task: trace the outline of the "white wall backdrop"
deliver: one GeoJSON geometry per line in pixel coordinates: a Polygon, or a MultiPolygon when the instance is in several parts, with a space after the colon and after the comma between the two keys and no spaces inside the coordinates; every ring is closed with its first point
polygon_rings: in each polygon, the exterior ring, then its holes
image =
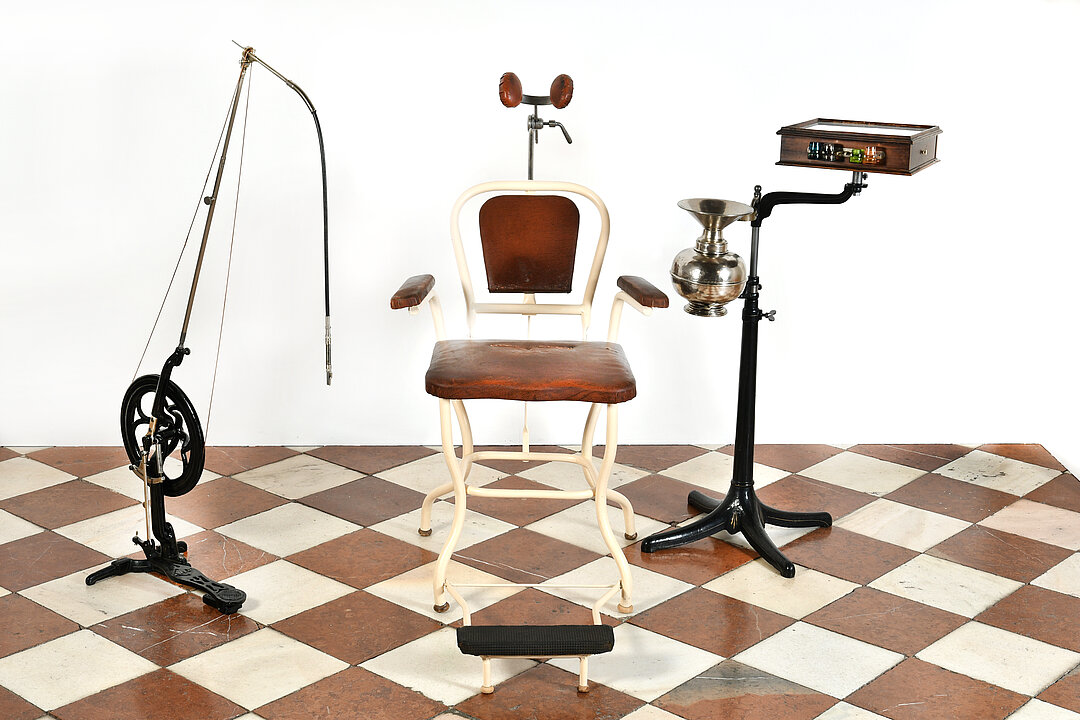
{"type": "MultiPolygon", "coordinates": [[[[4,2],[0,30],[0,445],[118,444],[117,413],[187,229],[238,72],[239,40],[308,91],[323,121],[329,164],[335,383],[323,384],[319,175],[314,129],[301,101],[261,67],[254,70],[228,309],[208,441],[212,444],[432,443],[438,439],[435,401],[424,393],[422,377],[433,337],[429,318],[390,312],[387,299],[408,274],[435,273],[452,329],[463,332],[462,305],[446,229],[450,207],[461,190],[481,180],[525,177],[525,108],[504,109],[495,96],[501,73],[515,70],[528,93],[543,94],[556,73],[569,73],[577,88],[571,106],[544,116],[566,123],[574,144],[546,129],[538,149],[537,178],[574,180],[595,189],[610,205],[614,233],[598,299],[598,337],[619,274],[642,274],[666,289],[669,262],[699,231],[675,202],[699,195],[749,201],[753,189],[838,192],[848,174],[777,166],[779,127],[818,116],[941,125],[939,164],[914,177],[871,176],[869,190],[842,207],[780,207],[762,230],[763,307],[779,311],[762,329],[757,439],[761,442],[1041,442],[1071,467],[1080,467],[1076,197],[1080,4],[1074,0],[865,2],[411,1],[397,2],[4,2]]],[[[623,336],[641,391],[620,416],[623,442],[731,442],[734,432],[739,320],[691,318],[674,306],[650,319],[626,315],[623,336]]],[[[240,150],[234,146],[188,340],[193,353],[174,376],[206,419],[240,150]]],[[[156,372],[176,342],[194,256],[190,248],[143,372],[156,372]]],[[[530,415],[534,442],[577,440],[567,407],[530,415]]],[[[475,418],[480,438],[512,442],[502,409],[480,405],[475,418]]],[[[748,226],[728,231],[733,251],[748,254],[748,226]]]]}

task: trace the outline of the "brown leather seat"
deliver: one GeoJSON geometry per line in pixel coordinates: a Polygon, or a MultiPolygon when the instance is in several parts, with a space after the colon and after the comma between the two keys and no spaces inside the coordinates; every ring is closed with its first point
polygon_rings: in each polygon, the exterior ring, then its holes
{"type": "Polygon", "coordinates": [[[636,382],[622,347],[614,342],[484,340],[440,340],[435,345],[426,378],[426,389],[429,394],[446,399],[502,399],[524,401],[577,401],[610,404],[626,402],[636,396],[636,382]]]}

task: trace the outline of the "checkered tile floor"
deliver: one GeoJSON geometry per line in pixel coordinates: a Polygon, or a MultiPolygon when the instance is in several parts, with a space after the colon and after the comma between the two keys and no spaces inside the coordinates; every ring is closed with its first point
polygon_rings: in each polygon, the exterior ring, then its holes
{"type": "MultiPolygon", "coordinates": [[[[929,718],[1080,720],[1080,482],[1038,445],[855,445],[759,446],[756,477],[762,500],[779,508],[832,512],[833,529],[769,531],[799,568],[794,579],[783,579],[730,535],[649,556],[628,545],[636,585],[634,615],[621,615],[612,604],[606,621],[615,627],[615,651],[591,659],[592,692],[576,694],[575,662],[494,661],[496,693],[479,695],[480,660],[457,653],[453,627],[461,612],[431,612],[430,570],[449,523],[450,503],[437,502],[432,538],[415,533],[421,494],[447,477],[440,455],[425,447],[217,448],[209,450],[203,482],[166,506],[196,568],[249,593],[241,613],[223,617],[191,593],[151,575],[128,575],[85,586],[86,574],[134,550],[129,538],[143,527],[140,486],[115,448],[0,448],[0,717],[8,720],[300,718],[662,719],[763,718],[846,720],[929,718]]],[[[481,579],[607,578],[615,573],[582,503],[542,500],[483,500],[470,501],[470,516],[451,577],[481,579]]],[[[693,516],[684,499],[691,488],[721,495],[731,471],[731,448],[627,446],[620,449],[613,485],[634,502],[641,537],[693,516]]],[[[477,624],[588,622],[587,598],[528,589],[471,595],[477,624]]],[[[567,487],[577,471],[569,466],[497,460],[476,471],[492,487],[567,487]]]]}

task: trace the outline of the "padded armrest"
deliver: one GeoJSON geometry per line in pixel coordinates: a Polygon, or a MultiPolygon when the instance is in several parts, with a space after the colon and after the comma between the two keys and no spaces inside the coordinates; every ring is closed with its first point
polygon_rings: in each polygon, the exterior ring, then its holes
{"type": "Polygon", "coordinates": [[[669,300],[666,294],[642,277],[636,276],[620,276],[617,281],[618,287],[624,291],[639,304],[644,307],[657,308],[665,308],[669,306],[669,300]]]}
{"type": "Polygon", "coordinates": [[[406,280],[392,297],[389,304],[392,309],[399,309],[412,307],[420,305],[432,290],[435,283],[435,278],[429,274],[411,276],[406,280]]]}

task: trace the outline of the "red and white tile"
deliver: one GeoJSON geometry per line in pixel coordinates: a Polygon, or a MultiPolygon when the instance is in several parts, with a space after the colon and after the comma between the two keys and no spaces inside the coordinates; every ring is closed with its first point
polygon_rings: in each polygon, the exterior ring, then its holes
{"type": "MultiPolygon", "coordinates": [[[[120,448],[9,448],[0,450],[0,717],[15,720],[136,720],[147,697],[170,708],[172,720],[267,720],[322,715],[390,720],[508,720],[524,717],[624,720],[712,720],[720,716],[830,720],[1080,720],[1080,481],[1038,445],[759,445],[754,470],[763,501],[782,509],[832,512],[833,529],[766,529],[797,566],[795,578],[783,579],[737,536],[721,534],[675,550],[642,554],[639,540],[698,515],[684,500],[689,489],[723,495],[731,475],[733,447],[689,445],[621,447],[611,484],[633,500],[639,539],[625,540],[620,509],[606,508],[634,576],[634,611],[621,614],[612,599],[601,618],[616,631],[615,650],[589,659],[591,693],[577,693],[577,660],[493,660],[494,695],[480,695],[480,660],[459,653],[454,637],[462,609],[432,610],[432,571],[454,513],[452,501],[435,502],[431,537],[417,535],[420,499],[450,477],[438,449],[418,447],[209,448],[203,480],[191,493],[165,502],[179,537],[187,539],[192,566],[249,594],[239,613],[226,617],[202,603],[199,594],[151,574],[130,574],[85,586],[85,576],[119,556],[139,556],[130,536],[145,533],[141,488],[120,448]]],[[[468,598],[476,624],[586,623],[602,589],[564,589],[552,585],[615,582],[617,570],[597,532],[593,502],[473,498],[448,576],[468,598]],[[544,582],[539,589],[475,586],[509,582],[544,582]]],[[[487,462],[475,465],[470,482],[507,487],[584,488],[580,469],[569,464],[487,462]]]]}

